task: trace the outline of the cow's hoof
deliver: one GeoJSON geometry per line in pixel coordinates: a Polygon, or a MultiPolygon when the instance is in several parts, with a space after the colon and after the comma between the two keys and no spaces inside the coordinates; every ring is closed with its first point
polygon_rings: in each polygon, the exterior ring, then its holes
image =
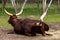
{"type": "Polygon", "coordinates": [[[54,36],[51,34],[46,34],[46,35],[50,36],[54,36]]]}
{"type": "Polygon", "coordinates": [[[41,34],[44,36],[46,36],[46,34],[41,34]]]}

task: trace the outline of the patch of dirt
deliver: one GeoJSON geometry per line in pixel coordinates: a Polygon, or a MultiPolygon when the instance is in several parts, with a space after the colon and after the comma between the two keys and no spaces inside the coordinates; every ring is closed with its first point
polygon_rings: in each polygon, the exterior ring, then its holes
{"type": "Polygon", "coordinates": [[[51,36],[42,36],[41,34],[37,34],[37,36],[31,37],[22,35],[12,34],[6,34],[13,31],[13,27],[12,29],[3,30],[5,29],[0,28],[0,40],[60,40],[60,23],[46,23],[49,25],[50,29],[48,32],[45,32],[53,35],[51,36]]]}

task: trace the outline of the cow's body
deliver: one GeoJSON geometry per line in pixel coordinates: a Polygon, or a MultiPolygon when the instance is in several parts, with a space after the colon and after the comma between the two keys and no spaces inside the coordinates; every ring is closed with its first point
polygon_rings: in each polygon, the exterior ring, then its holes
{"type": "Polygon", "coordinates": [[[48,25],[41,21],[37,20],[33,20],[26,18],[28,19],[25,19],[21,22],[23,22],[22,25],[25,30],[25,33],[33,35],[37,35],[35,34],[38,33],[44,35],[45,31],[48,31],[49,29],[48,25]],[[39,25],[35,24],[38,23],[39,23],[39,25]]]}
{"type": "Polygon", "coordinates": [[[27,18],[22,20],[20,19],[16,19],[18,18],[14,15],[15,16],[11,16],[8,22],[14,27],[14,29],[15,33],[20,34],[22,34],[34,36],[37,34],[35,33],[39,33],[43,35],[46,33],[44,32],[49,30],[48,24],[47,26],[45,23],[44,23],[38,20],[32,20],[27,18]],[[39,23],[39,25],[36,25],[36,23],[39,23]],[[41,24],[43,25],[40,25],[41,24]]]}

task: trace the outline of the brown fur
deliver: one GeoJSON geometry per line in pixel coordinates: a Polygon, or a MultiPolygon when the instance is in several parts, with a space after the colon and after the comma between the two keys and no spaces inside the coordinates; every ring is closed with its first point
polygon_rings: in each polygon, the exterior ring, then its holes
{"type": "Polygon", "coordinates": [[[8,22],[14,27],[14,29],[15,33],[19,34],[23,34],[31,36],[36,36],[36,32],[37,33],[44,35],[45,35],[45,31],[48,31],[49,29],[48,25],[41,21],[37,20],[32,20],[27,18],[22,20],[23,19],[17,19],[16,15],[12,15],[14,16],[10,16],[10,18],[8,22]],[[39,25],[36,25],[36,23],[39,23],[39,25]],[[40,25],[41,24],[43,25],[40,25]]]}
{"type": "Polygon", "coordinates": [[[38,33],[44,35],[45,35],[45,31],[48,31],[49,29],[48,25],[41,21],[37,20],[32,20],[27,18],[22,21],[24,23],[21,25],[25,27],[23,28],[27,31],[25,33],[29,34],[27,35],[32,34],[30,35],[35,36],[37,32],[38,33]],[[41,23],[38,25],[36,25],[36,23],[41,23]],[[43,25],[40,25],[41,24],[43,25]]]}

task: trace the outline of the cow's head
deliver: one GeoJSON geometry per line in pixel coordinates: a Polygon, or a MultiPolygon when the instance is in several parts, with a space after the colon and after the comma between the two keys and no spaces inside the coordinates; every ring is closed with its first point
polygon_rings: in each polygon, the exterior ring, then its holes
{"type": "Polygon", "coordinates": [[[11,25],[12,24],[13,27],[17,22],[18,21],[17,16],[23,13],[18,12],[20,13],[14,14],[10,13],[5,9],[4,8],[5,13],[9,15],[10,17],[8,21],[11,25]]]}

